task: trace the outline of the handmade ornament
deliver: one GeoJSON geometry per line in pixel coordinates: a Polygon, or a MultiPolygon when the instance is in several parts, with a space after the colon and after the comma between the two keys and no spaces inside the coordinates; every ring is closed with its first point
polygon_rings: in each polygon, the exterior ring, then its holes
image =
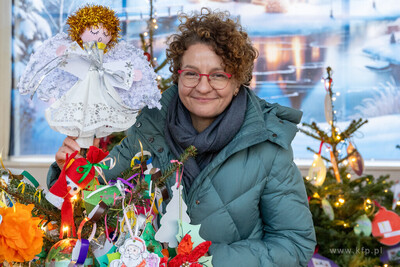
{"type": "Polygon", "coordinates": [[[153,253],[148,253],[144,240],[138,237],[132,237],[134,238],[129,238],[125,240],[124,244],[117,251],[121,254],[120,259],[117,259],[110,262],[110,267],[121,267],[125,266],[136,267],[157,267],[159,263],[159,259],[157,255],[153,253]]]}
{"type": "Polygon", "coordinates": [[[51,128],[63,134],[78,137],[77,141],[81,148],[87,148],[92,145],[94,136],[100,138],[115,132],[127,130],[135,121],[138,110],[146,106],[150,108],[156,107],[161,108],[159,101],[161,97],[157,84],[155,72],[141,51],[125,42],[118,43],[119,25],[119,20],[114,11],[106,7],[97,5],[87,5],[77,11],[66,20],[69,27],[69,36],[63,33],[58,34],[43,43],[32,56],[18,85],[21,94],[32,94],[37,93],[37,97],[45,101],[51,100],[55,102],[45,111],[45,117],[51,128]]]}
{"type": "Polygon", "coordinates": [[[379,211],[376,213],[372,222],[372,235],[381,243],[385,245],[391,246],[395,245],[400,242],[400,216],[395,213],[391,211],[387,211],[383,206],[379,206],[379,211]]]}
{"type": "Polygon", "coordinates": [[[330,203],[327,199],[322,199],[321,201],[321,205],[324,212],[332,222],[333,218],[334,220],[334,211],[330,203]]]}
{"type": "Polygon", "coordinates": [[[153,226],[152,222],[153,216],[149,216],[151,217],[146,220],[146,225],[141,236],[141,237],[145,242],[147,247],[149,247],[149,246],[153,247],[153,252],[157,254],[159,257],[163,257],[162,250],[163,249],[160,243],[155,240],[155,234],[156,232],[153,226]]]}
{"type": "Polygon", "coordinates": [[[172,267],[189,266],[199,264],[197,265],[203,266],[213,266],[211,265],[205,265],[202,261],[201,265],[199,263],[199,259],[206,254],[211,244],[211,241],[206,241],[199,244],[198,246],[194,247],[189,234],[186,234],[180,242],[177,249],[177,254],[174,258],[169,261],[168,266],[172,267]]]}
{"type": "MultiPolygon", "coordinates": [[[[71,266],[72,254],[74,247],[75,247],[78,240],[69,238],[67,239],[60,240],[60,241],[53,245],[49,251],[45,261],[45,266],[48,267],[69,267],[71,266]]],[[[93,266],[93,260],[90,258],[85,260],[83,266],[93,266]]],[[[72,263],[73,267],[75,263],[72,263]]]]}
{"type": "Polygon", "coordinates": [[[350,165],[354,172],[359,176],[361,176],[363,172],[364,168],[364,161],[357,149],[355,148],[351,142],[350,142],[348,147],[347,148],[347,154],[350,155],[348,159],[350,165]]]}
{"type": "Polygon", "coordinates": [[[178,186],[178,182],[170,188],[173,194],[172,198],[168,204],[166,208],[166,213],[162,217],[160,221],[161,226],[157,232],[156,231],[155,239],[161,243],[166,242],[170,248],[175,248],[178,244],[176,238],[178,231],[178,224],[179,220],[185,222],[190,223],[190,217],[186,214],[187,207],[185,203],[182,198],[182,194],[183,186],[181,185],[178,186]]]}
{"type": "Polygon", "coordinates": [[[97,185],[99,186],[95,186],[95,190],[94,191],[82,190],[82,193],[84,204],[86,211],[90,213],[95,206],[101,201],[102,201],[107,205],[113,205],[113,204],[121,195],[119,189],[114,184],[113,186],[109,185],[97,185]]]}
{"type": "Polygon", "coordinates": [[[315,253],[312,257],[310,261],[308,263],[307,267],[340,267],[336,263],[329,259],[317,253],[315,253]]]}
{"type": "Polygon", "coordinates": [[[91,249],[94,257],[98,265],[102,267],[104,266],[108,266],[110,262],[109,261],[107,255],[107,254],[111,254],[116,252],[117,248],[112,242],[111,240],[107,239],[105,234],[104,233],[100,234],[97,238],[92,240],[90,243],[91,249]]]}
{"type": "Polygon", "coordinates": [[[398,203],[400,200],[400,182],[398,181],[397,180],[396,184],[395,184],[390,188],[393,193],[393,199],[392,210],[394,210],[398,204],[398,203]]]}
{"type": "Polygon", "coordinates": [[[43,244],[43,233],[38,226],[41,220],[39,217],[32,217],[33,204],[25,205],[16,202],[12,207],[0,207],[0,263],[4,261],[11,262],[20,262],[31,261],[35,256],[41,252],[43,244]]]}
{"type": "Polygon", "coordinates": [[[199,262],[201,262],[202,266],[208,267],[212,267],[212,256],[205,256],[205,254],[208,250],[209,246],[211,245],[211,241],[206,241],[201,237],[199,232],[201,225],[192,225],[186,222],[179,221],[179,229],[176,238],[179,244],[178,246],[178,255],[180,251],[179,249],[179,245],[186,243],[185,248],[186,246],[186,251],[181,251],[181,256],[177,258],[177,262],[181,261],[182,259],[186,259],[187,261],[191,261],[192,264],[199,262]],[[188,237],[186,236],[191,236],[188,242],[188,237]],[[191,246],[191,249],[189,250],[188,246],[191,246]],[[186,241],[182,242],[185,238],[186,237],[186,241]]]}
{"type": "Polygon", "coordinates": [[[366,214],[363,214],[357,218],[355,222],[356,224],[354,227],[354,231],[356,235],[358,235],[362,234],[365,236],[370,236],[372,231],[372,224],[370,220],[366,214]]]}
{"type": "Polygon", "coordinates": [[[383,263],[392,262],[400,263],[400,244],[398,245],[384,248],[381,255],[380,259],[383,263]]]}
{"type": "MultiPolygon", "coordinates": [[[[99,163],[101,161],[109,154],[96,147],[92,146],[88,150],[86,159],[82,158],[74,159],[78,152],[77,150],[70,156],[67,155],[64,166],[58,179],[54,185],[50,188],[49,192],[46,192],[46,199],[55,206],[61,210],[61,229],[67,229],[67,237],[76,236],[75,231],[75,225],[73,215],[73,205],[71,198],[81,190],[85,188],[95,175],[95,166],[105,168],[108,167],[99,163]]],[[[60,239],[62,239],[64,234],[63,231],[60,231],[60,239]]]]}
{"type": "Polygon", "coordinates": [[[326,175],[326,167],[324,163],[320,154],[316,154],[316,156],[308,172],[308,177],[310,178],[310,182],[314,185],[316,186],[320,186],[324,183],[326,175]]]}

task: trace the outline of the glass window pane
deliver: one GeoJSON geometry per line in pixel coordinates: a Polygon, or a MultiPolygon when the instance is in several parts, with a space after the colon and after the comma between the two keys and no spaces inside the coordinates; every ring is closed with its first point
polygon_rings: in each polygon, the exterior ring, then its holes
{"type": "MultiPolygon", "coordinates": [[[[329,66],[333,68],[334,90],[338,94],[335,103],[340,130],[344,130],[352,119],[368,118],[369,122],[356,132],[353,141],[364,159],[395,160],[400,158],[400,149],[395,148],[400,142],[400,91],[399,87],[400,73],[400,6],[396,0],[343,0],[339,1],[321,0],[285,0],[211,1],[187,0],[175,1],[159,0],[154,3],[154,12],[157,12],[158,28],[155,32],[153,48],[158,62],[165,60],[165,45],[166,37],[174,32],[179,22],[176,15],[179,10],[187,11],[198,10],[203,6],[229,10],[233,16],[238,18],[249,34],[260,55],[255,63],[254,76],[251,86],[260,97],[272,103],[277,103],[303,110],[303,122],[318,122],[323,129],[328,127],[324,115],[324,99],[326,92],[320,78],[325,76],[325,69],[329,66]]],[[[15,1],[14,16],[13,64],[14,68],[14,87],[32,51],[44,40],[66,27],[57,26],[83,1],[61,0],[46,1],[21,0],[15,1]],[[62,15],[60,21],[60,5],[55,5],[56,1],[63,4],[62,15]],[[28,6],[29,2],[30,16],[27,11],[28,6]]],[[[31,102],[28,96],[20,96],[14,89],[13,94],[13,155],[40,154],[54,154],[64,137],[49,128],[43,116],[43,112],[48,105],[34,98],[31,102]]],[[[103,1],[116,10],[122,22],[123,38],[139,47],[141,46],[139,35],[147,30],[147,21],[149,10],[149,1],[103,1]]],[[[317,151],[319,143],[299,132],[293,144],[296,158],[312,158],[312,153],[306,150],[307,144],[317,151]]],[[[165,76],[170,75],[167,66],[159,74],[165,76]]]]}

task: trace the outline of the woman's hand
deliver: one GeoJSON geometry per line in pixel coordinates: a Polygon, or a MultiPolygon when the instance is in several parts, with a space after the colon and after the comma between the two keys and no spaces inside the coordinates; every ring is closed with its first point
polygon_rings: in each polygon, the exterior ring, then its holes
{"type": "MultiPolygon", "coordinates": [[[[70,155],[76,151],[80,151],[80,147],[76,141],[77,137],[73,137],[69,136],[64,139],[64,140],[61,147],[60,147],[55,156],[55,158],[56,162],[60,169],[62,169],[64,165],[66,158],[66,154],[70,155]]],[[[99,147],[100,138],[95,138],[93,142],[93,146],[99,147]]],[[[76,157],[74,158],[81,158],[82,156],[78,153],[76,157]]]]}

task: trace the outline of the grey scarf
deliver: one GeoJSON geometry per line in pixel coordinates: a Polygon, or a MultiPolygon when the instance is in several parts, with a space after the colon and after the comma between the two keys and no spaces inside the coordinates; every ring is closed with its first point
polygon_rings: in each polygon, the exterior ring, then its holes
{"type": "Polygon", "coordinates": [[[196,131],[192,124],[190,113],[183,104],[179,98],[178,93],[172,99],[168,107],[167,117],[165,129],[165,135],[166,141],[174,155],[178,158],[183,153],[185,149],[191,145],[195,146],[197,150],[197,155],[195,159],[190,158],[184,163],[183,182],[186,191],[188,192],[193,182],[202,170],[208,165],[224,146],[230,142],[238,132],[244,120],[247,102],[247,96],[246,89],[242,87],[239,91],[238,95],[234,97],[232,101],[228,106],[205,130],[200,133],[196,131]]]}

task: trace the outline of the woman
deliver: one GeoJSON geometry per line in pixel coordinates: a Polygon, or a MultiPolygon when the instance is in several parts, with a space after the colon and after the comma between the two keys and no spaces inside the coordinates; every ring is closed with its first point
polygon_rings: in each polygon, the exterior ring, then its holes
{"type": "MultiPolygon", "coordinates": [[[[301,112],[274,104],[270,104],[260,99],[247,87],[252,77],[253,62],[258,53],[252,46],[250,40],[239,24],[229,19],[227,13],[215,13],[203,8],[200,14],[182,15],[178,33],[171,36],[167,53],[175,85],[164,92],[161,99],[162,109],[144,109],[122,143],[110,152],[118,159],[117,167],[107,172],[107,179],[113,178],[128,167],[134,154],[140,150],[139,139],[153,156],[153,166],[165,170],[171,159],[176,159],[188,145],[194,145],[198,152],[197,158],[186,161],[184,172],[184,197],[192,224],[201,224],[200,235],[213,243],[210,249],[214,266],[306,266],[314,251],[315,241],[312,219],[302,178],[293,161],[293,154],[290,144],[297,131],[296,124],[301,120],[301,112]]],[[[79,148],[72,138],[67,138],[55,157],[61,167],[66,153],[70,153],[79,148]]],[[[167,181],[167,189],[174,184],[174,178],[167,181]]]]}

